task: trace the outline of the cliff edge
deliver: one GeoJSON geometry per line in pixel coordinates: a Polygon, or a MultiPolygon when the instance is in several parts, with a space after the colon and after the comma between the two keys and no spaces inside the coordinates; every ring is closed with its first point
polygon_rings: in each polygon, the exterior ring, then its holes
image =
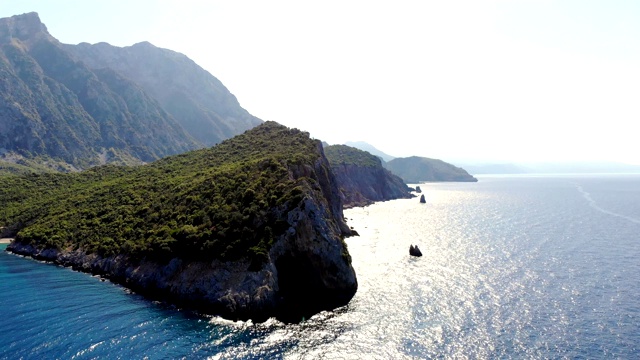
{"type": "Polygon", "coordinates": [[[384,168],[379,158],[365,151],[345,145],[333,145],[324,147],[326,156],[337,179],[341,197],[345,208],[369,205],[377,201],[382,201],[412,197],[409,187],[404,183],[402,179],[384,168]]]}

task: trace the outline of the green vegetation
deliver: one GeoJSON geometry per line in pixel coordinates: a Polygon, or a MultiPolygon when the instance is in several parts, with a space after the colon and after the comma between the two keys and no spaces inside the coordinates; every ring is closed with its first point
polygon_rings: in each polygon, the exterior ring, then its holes
{"type": "Polygon", "coordinates": [[[124,253],[134,256],[166,258],[175,256],[191,259],[212,259],[233,260],[248,256],[255,261],[263,261],[274,239],[289,227],[286,221],[287,212],[297,206],[307,193],[318,190],[315,180],[305,177],[294,179],[290,171],[292,166],[312,166],[318,158],[318,141],[310,139],[307,133],[268,122],[216,146],[163,159],[147,165],[132,167],[110,165],[93,168],[83,172],[66,174],[54,173],[2,176],[0,184],[0,203],[4,205],[0,215],[0,226],[17,227],[17,240],[41,247],[63,249],[77,249],[106,256],[124,253]]]}
{"type": "Polygon", "coordinates": [[[379,158],[373,155],[368,152],[344,145],[332,145],[324,148],[325,154],[332,166],[341,165],[354,165],[364,167],[381,167],[381,162],[379,158]]]}
{"type": "Polygon", "coordinates": [[[396,158],[384,164],[386,168],[403,179],[407,183],[419,183],[425,181],[442,181],[465,182],[476,182],[476,179],[463,169],[441,160],[414,156],[406,158],[396,158]]]}

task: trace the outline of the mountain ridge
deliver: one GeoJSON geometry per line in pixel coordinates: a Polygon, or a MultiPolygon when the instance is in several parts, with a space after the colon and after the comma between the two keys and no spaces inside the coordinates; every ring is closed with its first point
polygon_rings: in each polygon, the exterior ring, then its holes
{"type": "MultiPolygon", "coordinates": [[[[155,47],[147,42],[134,47],[145,48],[151,52],[137,57],[122,58],[137,69],[150,68],[148,62],[168,63],[171,56],[182,61],[165,65],[172,70],[154,84],[175,96],[170,99],[180,99],[178,109],[167,102],[167,96],[161,97],[149,89],[155,86],[135,81],[124,71],[108,66],[90,67],[88,59],[82,59],[74,45],[62,44],[50,34],[36,12],[0,19],[0,162],[28,166],[37,171],[42,167],[59,171],[74,171],[106,163],[125,164],[139,164],[213,144],[242,132],[262,122],[241,108],[233,95],[214,77],[182,54],[155,47]],[[209,117],[202,116],[206,121],[196,125],[188,119],[199,118],[204,107],[209,117]],[[202,104],[205,98],[210,100],[207,108],[202,104]],[[194,116],[175,116],[179,112],[194,116]],[[198,86],[189,83],[198,80],[198,86]],[[194,101],[191,97],[200,94],[194,101]]],[[[115,47],[109,47],[110,51],[118,52],[115,47]]]]}

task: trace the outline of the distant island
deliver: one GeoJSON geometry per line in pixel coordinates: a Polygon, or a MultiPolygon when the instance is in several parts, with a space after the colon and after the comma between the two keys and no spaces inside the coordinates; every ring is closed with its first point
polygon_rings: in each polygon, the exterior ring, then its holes
{"type": "Polygon", "coordinates": [[[0,185],[0,198],[5,209],[0,214],[0,226],[7,226],[15,240],[7,247],[8,251],[52,262],[106,277],[145,295],[232,319],[253,319],[260,322],[274,316],[287,321],[298,321],[317,312],[346,304],[356,292],[357,282],[346,245],[342,239],[352,233],[344,221],[338,185],[319,141],[310,139],[307,133],[271,122],[266,123],[213,147],[166,158],[147,165],[134,167],[100,166],[78,173],[4,176],[0,185]]]}
{"type": "Polygon", "coordinates": [[[416,183],[436,181],[473,182],[479,181],[463,169],[437,159],[433,159],[415,156],[405,158],[396,158],[386,163],[385,167],[402,178],[407,183],[416,183]]]}

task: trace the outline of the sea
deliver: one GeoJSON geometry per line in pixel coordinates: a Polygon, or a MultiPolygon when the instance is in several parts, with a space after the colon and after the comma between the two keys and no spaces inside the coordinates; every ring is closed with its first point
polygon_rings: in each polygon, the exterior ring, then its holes
{"type": "Polygon", "coordinates": [[[0,252],[0,359],[484,359],[640,359],[640,175],[525,175],[521,176],[480,176],[477,183],[420,183],[427,202],[421,205],[417,198],[389,201],[344,211],[346,219],[360,236],[346,239],[360,287],[349,305],[316,315],[297,324],[284,324],[272,319],[263,323],[235,322],[185,311],[162,303],[149,301],[110,282],[65,268],[0,252]],[[423,257],[409,257],[409,245],[418,245],[423,257]]]}

